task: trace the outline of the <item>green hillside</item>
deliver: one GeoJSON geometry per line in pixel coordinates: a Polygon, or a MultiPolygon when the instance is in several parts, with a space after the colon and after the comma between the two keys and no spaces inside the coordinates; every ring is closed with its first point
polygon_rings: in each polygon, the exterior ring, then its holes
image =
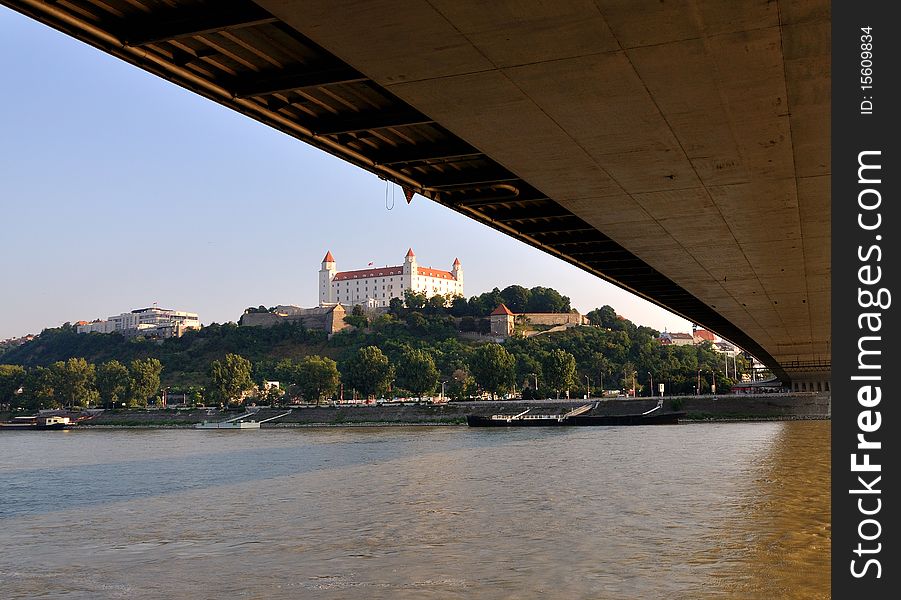
{"type": "MultiPolygon", "coordinates": [[[[78,334],[70,324],[46,330],[34,339],[0,354],[0,404],[31,399],[30,406],[46,406],[63,392],[75,403],[90,404],[105,396],[99,378],[109,360],[128,366],[133,377],[144,376],[146,389],[169,388],[173,391],[211,389],[213,364],[223,378],[222,364],[248,369],[236,391],[269,379],[292,383],[289,397],[314,395],[322,399],[336,396],[345,385],[362,394],[418,396],[433,393],[444,383],[447,396],[464,398],[476,393],[511,394],[525,398],[551,397],[569,392],[574,396],[600,390],[626,390],[634,386],[638,394],[649,395],[651,380],[665,384],[667,394],[693,393],[699,383],[702,392],[710,389],[716,371],[717,389],[725,392],[733,381],[723,377],[724,357],[713,350],[709,343],[696,346],[660,346],[657,331],[620,318],[609,305],[588,313],[593,325],[529,336],[514,335],[501,346],[474,332],[473,317],[453,317],[453,307],[423,306],[412,309],[395,306],[391,312],[370,319],[359,314],[348,317],[357,327],[332,336],[288,323],[266,328],[214,324],[176,338],[161,340],[130,339],[117,334],[78,334]],[[379,381],[370,381],[371,361],[383,361],[379,381]],[[320,390],[305,380],[328,378],[333,381],[320,390]],[[320,366],[334,375],[310,375],[320,366]],[[153,360],[158,360],[162,371],[154,374],[153,360]],[[365,347],[379,348],[362,358],[365,347]],[[26,394],[12,395],[23,384],[26,394]],[[97,388],[93,388],[96,370],[97,388]]],[[[144,395],[125,384],[139,404],[156,393],[144,395]]],[[[736,361],[740,373],[748,367],[741,357],[736,361]]],[[[222,391],[226,399],[238,397],[222,391]]]]}

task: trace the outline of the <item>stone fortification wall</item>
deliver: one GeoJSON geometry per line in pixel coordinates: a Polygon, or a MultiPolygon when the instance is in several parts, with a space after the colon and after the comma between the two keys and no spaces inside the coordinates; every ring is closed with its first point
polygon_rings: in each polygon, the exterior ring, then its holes
{"type": "Polygon", "coordinates": [[[569,324],[579,325],[586,324],[587,320],[580,313],[522,313],[516,315],[517,322],[521,318],[527,318],[528,322],[534,325],[546,325],[553,326],[569,324]]]}
{"type": "Polygon", "coordinates": [[[338,305],[333,307],[313,308],[306,309],[297,307],[280,306],[277,313],[264,312],[256,313],[248,313],[241,316],[240,325],[246,326],[271,327],[283,322],[300,323],[308,329],[319,329],[333,334],[349,326],[343,321],[346,312],[343,306],[338,305]]]}

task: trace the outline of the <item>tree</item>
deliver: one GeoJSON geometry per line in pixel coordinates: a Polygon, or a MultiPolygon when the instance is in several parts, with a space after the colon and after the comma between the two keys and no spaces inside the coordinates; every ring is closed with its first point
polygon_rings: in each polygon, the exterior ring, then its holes
{"type": "Polygon", "coordinates": [[[570,298],[562,296],[555,289],[537,286],[530,289],[530,295],[527,307],[529,312],[560,313],[569,312],[570,308],[570,298]]]}
{"type": "Polygon", "coordinates": [[[516,380],[519,385],[525,384],[525,387],[534,388],[534,393],[537,394],[536,380],[540,379],[544,383],[544,377],[542,371],[542,365],[540,359],[532,353],[513,354],[516,358],[516,380]]]}
{"type": "Polygon", "coordinates": [[[344,322],[354,327],[359,329],[366,328],[369,324],[368,318],[364,315],[351,314],[344,317],[344,322]]]}
{"type": "Polygon", "coordinates": [[[439,294],[435,294],[427,299],[425,307],[428,312],[434,314],[439,314],[444,313],[448,303],[448,299],[445,295],[439,294]]]}
{"type": "Polygon", "coordinates": [[[457,317],[465,317],[470,315],[470,309],[469,304],[465,298],[459,295],[453,297],[450,311],[452,316],[457,317]]]}
{"type": "Polygon", "coordinates": [[[282,385],[286,386],[298,383],[299,380],[298,367],[297,363],[288,358],[283,358],[274,367],[275,376],[282,385]]]}
{"type": "Polygon", "coordinates": [[[260,400],[264,403],[273,406],[279,405],[286,391],[278,385],[272,384],[267,385],[263,384],[260,395],[260,400]]]}
{"type": "Polygon", "coordinates": [[[517,285],[511,285],[500,292],[504,303],[513,313],[525,313],[531,296],[530,290],[524,287],[517,285]]]}
{"type": "Polygon", "coordinates": [[[398,297],[394,297],[389,300],[389,313],[395,315],[399,315],[402,311],[404,307],[404,300],[398,297]]]}
{"type": "Polygon", "coordinates": [[[55,379],[50,368],[38,367],[28,372],[23,383],[22,407],[34,410],[59,407],[59,403],[56,398],[54,387],[55,379]]]}
{"type": "Polygon", "coordinates": [[[345,383],[360,392],[363,396],[370,397],[377,395],[381,396],[386,393],[394,379],[395,371],[387,356],[377,346],[368,346],[359,349],[347,364],[344,374],[345,383]]]}
{"type": "Polygon", "coordinates": [[[314,355],[305,357],[298,363],[297,373],[298,381],[295,382],[301,391],[303,397],[308,400],[313,400],[318,404],[321,399],[334,396],[340,383],[340,375],[335,361],[329,358],[314,355]]]}
{"type": "Polygon", "coordinates": [[[561,349],[556,349],[550,352],[543,366],[543,372],[546,385],[557,392],[557,397],[559,400],[560,390],[567,390],[575,384],[576,361],[573,355],[566,351],[561,349]]]}
{"type": "Polygon", "coordinates": [[[0,366],[0,405],[10,405],[14,404],[14,397],[16,393],[23,384],[26,377],[26,372],[24,368],[18,365],[8,365],[4,364],[0,366]]]}
{"type": "Polygon", "coordinates": [[[127,368],[118,361],[112,360],[99,365],[96,369],[96,385],[101,405],[113,408],[123,399],[127,398],[131,384],[131,377],[127,368]]]}
{"type": "Polygon", "coordinates": [[[598,352],[594,352],[587,358],[586,365],[587,373],[591,378],[598,377],[598,382],[599,394],[603,394],[604,381],[604,377],[613,373],[609,362],[603,353],[598,352]]]}
{"type": "Polygon", "coordinates": [[[162,365],[160,361],[154,358],[132,360],[128,367],[131,382],[127,397],[129,406],[146,406],[149,398],[154,396],[158,393],[160,386],[160,376],[162,369],[162,365]]]}
{"type": "Polygon", "coordinates": [[[253,387],[253,382],[251,376],[251,362],[240,355],[228,353],[222,361],[216,360],[211,363],[209,371],[210,389],[214,399],[223,403],[230,403],[236,400],[242,400],[243,393],[253,387]]]}
{"type": "Polygon", "coordinates": [[[623,366],[623,378],[621,381],[623,390],[632,390],[633,395],[637,395],[642,386],[638,383],[637,376],[637,371],[634,364],[631,362],[626,362],[623,366]]]}
{"type": "Polygon", "coordinates": [[[403,353],[397,368],[397,385],[414,393],[420,398],[426,393],[434,390],[438,382],[439,373],[434,360],[432,356],[424,350],[415,350],[409,349],[403,353]]]}
{"type": "Polygon", "coordinates": [[[67,407],[86,406],[96,401],[98,397],[95,385],[95,366],[82,358],[71,358],[64,362],[60,361],[55,363],[50,367],[52,375],[54,395],[58,402],[67,407]]]}
{"type": "Polygon", "coordinates": [[[475,381],[483,390],[491,393],[494,399],[498,393],[506,392],[513,387],[515,375],[515,358],[500,345],[495,343],[491,343],[480,347],[473,353],[469,364],[471,373],[475,381]]]}
{"type": "Polygon", "coordinates": [[[414,310],[422,310],[426,305],[428,299],[424,292],[416,292],[410,289],[404,290],[404,301],[407,308],[414,310]]]}
{"type": "Polygon", "coordinates": [[[447,387],[445,391],[448,396],[457,400],[463,400],[467,398],[475,386],[475,381],[464,368],[458,368],[453,371],[447,387]]]}

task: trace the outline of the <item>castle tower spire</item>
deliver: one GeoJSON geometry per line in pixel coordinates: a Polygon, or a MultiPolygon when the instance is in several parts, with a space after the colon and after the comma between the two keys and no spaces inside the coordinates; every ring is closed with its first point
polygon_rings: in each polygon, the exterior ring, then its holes
{"type": "Polygon", "coordinates": [[[332,288],[332,282],[337,272],[336,262],[331,252],[329,250],[323,259],[319,273],[319,306],[334,303],[336,294],[332,288]]]}

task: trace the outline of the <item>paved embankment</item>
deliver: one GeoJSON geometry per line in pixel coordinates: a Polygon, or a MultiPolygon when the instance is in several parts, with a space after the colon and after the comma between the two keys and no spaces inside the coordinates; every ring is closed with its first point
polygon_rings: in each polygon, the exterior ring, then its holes
{"type": "MultiPolygon", "coordinates": [[[[414,424],[463,424],[467,414],[514,414],[530,408],[532,413],[560,413],[584,404],[585,400],[560,401],[545,400],[541,401],[508,401],[451,403],[443,405],[371,405],[311,406],[294,407],[290,414],[263,424],[263,428],[313,425],[414,424]]],[[[669,397],[665,399],[665,411],[685,411],[687,420],[785,420],[830,418],[830,394],[805,394],[701,396],[669,397]]],[[[204,420],[220,421],[239,416],[241,412],[203,409],[185,410],[168,409],[139,411],[105,411],[82,424],[92,426],[123,427],[189,427],[204,420]]],[[[648,410],[656,404],[655,399],[601,399],[593,414],[628,414],[648,410]]],[[[252,419],[261,421],[284,413],[286,409],[261,409],[252,419]]]]}

